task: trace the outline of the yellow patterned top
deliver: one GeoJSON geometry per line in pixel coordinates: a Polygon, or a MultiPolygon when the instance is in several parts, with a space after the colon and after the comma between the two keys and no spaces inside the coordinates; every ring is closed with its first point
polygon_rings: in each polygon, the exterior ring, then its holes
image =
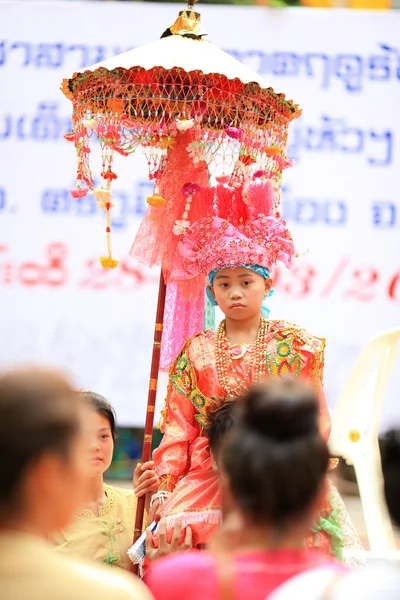
{"type": "Polygon", "coordinates": [[[0,532],[0,596],[2,600],[140,600],[152,600],[152,596],[144,584],[130,574],[119,570],[113,570],[79,559],[58,555],[47,542],[36,535],[11,530],[0,532]]]}
{"type": "Polygon", "coordinates": [[[99,507],[99,515],[95,515],[90,509],[80,509],[72,523],[67,528],[60,531],[55,540],[57,552],[68,554],[94,561],[120,567],[128,570],[130,566],[130,561],[127,555],[128,550],[132,544],[134,532],[134,523],[137,500],[133,490],[119,488],[105,485],[105,490],[107,497],[107,502],[99,507]]]}

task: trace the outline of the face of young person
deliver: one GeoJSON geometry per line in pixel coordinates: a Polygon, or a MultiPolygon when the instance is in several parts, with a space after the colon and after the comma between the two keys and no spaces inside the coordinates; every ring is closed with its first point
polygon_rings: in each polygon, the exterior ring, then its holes
{"type": "Polygon", "coordinates": [[[109,467],[112,461],[114,446],[110,424],[106,416],[93,410],[92,417],[92,436],[90,446],[90,460],[92,475],[103,474],[109,467]]]}
{"type": "Polygon", "coordinates": [[[233,268],[225,268],[219,271],[216,275],[213,282],[212,289],[216,300],[223,313],[228,317],[235,320],[244,320],[254,316],[261,311],[261,308],[264,297],[268,294],[272,286],[272,279],[266,279],[261,275],[249,269],[241,267],[233,268]]]}

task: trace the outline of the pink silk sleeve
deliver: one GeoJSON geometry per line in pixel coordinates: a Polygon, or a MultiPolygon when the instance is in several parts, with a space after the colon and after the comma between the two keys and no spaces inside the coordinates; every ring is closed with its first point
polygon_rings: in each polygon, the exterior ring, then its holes
{"type": "Polygon", "coordinates": [[[190,465],[190,456],[189,451],[190,443],[200,436],[200,426],[195,417],[195,409],[191,399],[191,395],[195,379],[194,369],[187,355],[187,350],[184,350],[175,363],[170,372],[170,379],[163,414],[161,429],[164,435],[160,445],[153,453],[153,459],[155,463],[155,469],[160,478],[160,489],[173,490],[178,480],[187,473],[190,465]]]}

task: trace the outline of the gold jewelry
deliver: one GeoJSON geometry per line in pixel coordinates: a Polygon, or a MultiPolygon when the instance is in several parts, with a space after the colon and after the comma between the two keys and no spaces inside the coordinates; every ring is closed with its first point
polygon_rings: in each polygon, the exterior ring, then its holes
{"type": "Polygon", "coordinates": [[[241,347],[247,347],[238,354],[232,351],[232,347],[226,336],[226,323],[224,319],[218,327],[216,339],[216,364],[219,382],[229,397],[240,395],[242,392],[248,389],[248,381],[254,366],[256,367],[255,382],[258,382],[265,378],[267,363],[266,357],[268,325],[266,319],[262,317],[256,339],[253,346],[239,345],[241,347]],[[234,362],[240,358],[244,359],[248,357],[248,364],[243,377],[238,375],[234,362]],[[236,381],[236,386],[230,386],[229,381],[229,371],[236,381]]]}

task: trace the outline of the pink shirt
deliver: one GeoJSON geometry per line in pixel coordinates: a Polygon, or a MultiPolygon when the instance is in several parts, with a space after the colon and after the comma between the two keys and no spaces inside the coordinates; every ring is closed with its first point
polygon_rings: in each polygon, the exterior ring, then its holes
{"type": "MultiPolygon", "coordinates": [[[[305,550],[289,550],[241,552],[234,555],[234,596],[231,600],[241,599],[252,600],[263,600],[284,581],[297,574],[319,565],[330,563],[318,553],[305,550]]],[[[219,588],[218,572],[215,557],[207,551],[199,552],[184,552],[170,556],[155,562],[146,576],[146,582],[156,600],[218,600],[219,588]]],[[[337,568],[332,562],[332,568],[337,568]]]]}

